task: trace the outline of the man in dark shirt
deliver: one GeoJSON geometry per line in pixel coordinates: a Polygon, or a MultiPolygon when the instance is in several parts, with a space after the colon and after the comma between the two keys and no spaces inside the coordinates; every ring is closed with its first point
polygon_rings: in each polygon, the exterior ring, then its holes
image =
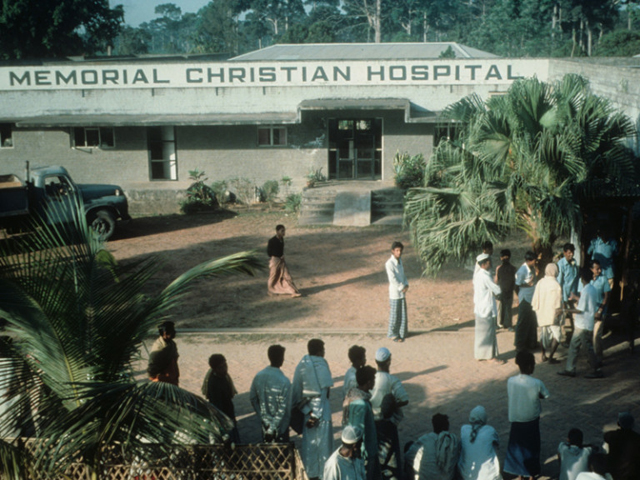
{"type": "Polygon", "coordinates": [[[497,267],[494,281],[500,286],[501,292],[501,299],[498,303],[498,327],[503,328],[507,328],[513,332],[512,315],[513,294],[515,287],[515,281],[516,267],[510,263],[511,253],[509,249],[505,249],[500,252],[500,257],[502,264],[497,267]]]}
{"type": "Polygon", "coordinates": [[[276,225],[276,235],[269,240],[267,248],[267,253],[270,258],[269,266],[270,270],[268,285],[268,291],[270,295],[288,294],[294,297],[300,297],[301,295],[293,281],[284,258],[284,243],[285,229],[284,225],[276,225]]]}
{"type": "Polygon", "coordinates": [[[617,430],[604,433],[604,440],[608,448],[607,462],[609,471],[615,480],[636,480],[640,478],[640,434],[633,431],[634,419],[632,415],[626,411],[618,415],[618,424],[620,428],[617,430]]]}
{"type": "Polygon", "coordinates": [[[232,399],[237,393],[232,380],[228,373],[228,367],[226,359],[222,354],[213,354],[209,359],[210,370],[205,378],[205,383],[203,390],[207,399],[216,407],[231,419],[234,423],[234,427],[230,434],[231,440],[236,443],[240,442],[235,415],[235,409],[232,399]]]}

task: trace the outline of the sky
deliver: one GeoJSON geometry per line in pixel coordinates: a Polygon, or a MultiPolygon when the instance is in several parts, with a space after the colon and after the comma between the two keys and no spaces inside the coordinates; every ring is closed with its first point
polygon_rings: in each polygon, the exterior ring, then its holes
{"type": "Polygon", "coordinates": [[[172,3],[180,7],[183,13],[191,12],[195,13],[201,8],[210,2],[210,0],[110,0],[110,5],[113,6],[120,4],[124,5],[125,15],[125,23],[136,28],[140,23],[147,22],[156,18],[154,11],[156,6],[161,4],[172,3]]]}

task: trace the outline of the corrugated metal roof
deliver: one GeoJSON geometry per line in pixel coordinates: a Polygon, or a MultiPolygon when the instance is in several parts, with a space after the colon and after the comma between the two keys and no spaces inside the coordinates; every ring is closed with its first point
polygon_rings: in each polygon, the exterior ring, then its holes
{"type": "Polygon", "coordinates": [[[318,110],[329,111],[352,110],[400,110],[404,112],[405,122],[410,123],[434,123],[440,120],[439,112],[431,111],[417,106],[411,103],[409,99],[399,98],[374,98],[364,99],[342,98],[323,98],[303,101],[298,106],[298,110],[318,110]]]}
{"type": "Polygon", "coordinates": [[[299,123],[297,111],[291,112],[270,112],[245,114],[241,113],[236,114],[184,115],[106,115],[102,114],[54,115],[26,118],[14,122],[19,127],[59,127],[136,126],[191,125],[241,125],[290,124],[299,123]]]}
{"type": "Polygon", "coordinates": [[[453,42],[431,42],[429,43],[397,43],[363,44],[352,43],[346,44],[279,44],[231,58],[230,61],[257,61],[316,60],[407,60],[436,59],[451,46],[457,58],[497,58],[496,55],[453,42]]]}

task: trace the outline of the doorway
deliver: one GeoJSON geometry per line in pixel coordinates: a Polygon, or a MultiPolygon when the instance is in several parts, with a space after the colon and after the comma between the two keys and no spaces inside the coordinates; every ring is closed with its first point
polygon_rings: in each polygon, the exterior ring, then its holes
{"type": "Polygon", "coordinates": [[[377,180],[381,178],[382,134],[382,118],[372,118],[368,119],[329,119],[329,178],[341,180],[377,180]]]}

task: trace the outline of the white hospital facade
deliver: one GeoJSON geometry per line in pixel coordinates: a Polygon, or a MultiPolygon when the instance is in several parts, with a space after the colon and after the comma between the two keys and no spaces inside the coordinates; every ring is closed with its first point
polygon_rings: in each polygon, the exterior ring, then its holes
{"type": "Polygon", "coordinates": [[[592,62],[561,59],[504,59],[456,44],[350,44],[346,45],[279,45],[225,61],[189,56],[185,57],[73,60],[0,65],[0,173],[21,173],[27,159],[33,166],[63,164],[78,182],[120,183],[131,197],[133,213],[164,213],[176,210],[178,202],[164,203],[189,185],[189,170],[205,171],[210,181],[244,177],[258,185],[270,180],[292,177],[294,189],[302,188],[307,172],[319,169],[331,179],[350,181],[393,179],[393,158],[397,151],[429,156],[440,135],[446,135],[447,123],[440,113],[450,104],[474,93],[483,98],[503,94],[516,79],[535,76],[544,81],[555,80],[570,72],[587,76],[595,92],[608,97],[636,121],[640,112],[640,63],[632,60],[592,62]],[[136,191],[158,200],[135,204],[136,191]],[[451,45],[456,53],[454,60],[438,56],[451,45]]]}

